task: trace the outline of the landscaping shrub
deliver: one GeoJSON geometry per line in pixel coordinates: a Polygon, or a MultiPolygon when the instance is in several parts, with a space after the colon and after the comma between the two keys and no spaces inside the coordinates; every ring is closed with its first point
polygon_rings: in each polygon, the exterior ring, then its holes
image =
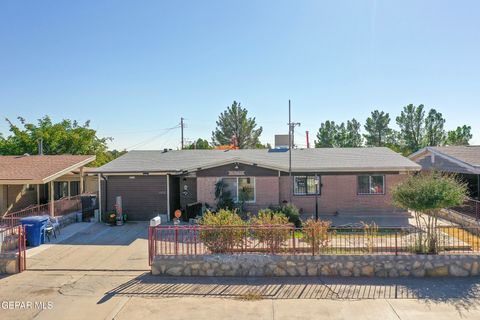
{"type": "Polygon", "coordinates": [[[299,209],[294,205],[292,204],[287,204],[280,207],[280,212],[284,214],[289,220],[289,221],[295,225],[295,227],[299,228],[302,226],[302,222],[301,222],[299,209]]]}
{"type": "Polygon", "coordinates": [[[289,222],[289,220],[283,213],[274,211],[270,209],[263,209],[258,212],[258,216],[251,218],[252,234],[269,252],[277,252],[289,238],[292,231],[293,233],[293,224],[289,222]]]}
{"type": "Polygon", "coordinates": [[[365,248],[366,252],[371,253],[373,253],[375,246],[375,241],[377,238],[379,233],[379,229],[375,222],[369,225],[369,224],[362,222],[364,232],[364,236],[366,240],[365,243],[365,248]]]}
{"type": "Polygon", "coordinates": [[[328,246],[330,239],[328,235],[328,231],[330,227],[331,223],[330,221],[315,220],[310,218],[305,223],[303,229],[303,238],[309,245],[313,247],[314,252],[320,252],[324,248],[328,246]]]}
{"type": "Polygon", "coordinates": [[[237,215],[235,211],[222,209],[215,213],[207,211],[199,222],[201,226],[200,231],[200,239],[212,253],[225,253],[230,252],[238,248],[243,246],[246,230],[244,221],[237,215]]]}

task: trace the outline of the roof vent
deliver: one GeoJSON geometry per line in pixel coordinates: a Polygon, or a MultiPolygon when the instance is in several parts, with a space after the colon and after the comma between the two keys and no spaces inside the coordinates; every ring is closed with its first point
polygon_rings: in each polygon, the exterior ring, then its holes
{"type": "Polygon", "coordinates": [[[162,153],[165,153],[169,151],[169,149],[165,148],[164,148],[162,153]]]}

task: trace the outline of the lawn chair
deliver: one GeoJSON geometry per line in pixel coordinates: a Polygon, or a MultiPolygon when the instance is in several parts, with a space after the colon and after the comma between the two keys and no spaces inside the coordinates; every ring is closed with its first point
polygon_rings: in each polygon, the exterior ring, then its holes
{"type": "Polygon", "coordinates": [[[60,234],[60,224],[57,217],[50,217],[44,229],[44,234],[46,239],[47,238],[50,243],[51,239],[52,234],[54,238],[57,239],[57,233],[60,234]]]}

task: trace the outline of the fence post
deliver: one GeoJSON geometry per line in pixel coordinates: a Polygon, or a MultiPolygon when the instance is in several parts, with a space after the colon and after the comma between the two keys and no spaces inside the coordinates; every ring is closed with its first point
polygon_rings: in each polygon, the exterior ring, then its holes
{"type": "Polygon", "coordinates": [[[397,257],[398,253],[398,241],[397,243],[398,239],[397,240],[398,236],[398,233],[396,230],[395,235],[395,254],[397,257]]]}
{"type": "Polygon", "coordinates": [[[174,249],[175,255],[178,255],[178,226],[175,226],[175,233],[174,246],[175,244],[174,249]]]}
{"type": "Polygon", "coordinates": [[[196,225],[193,230],[194,232],[194,252],[196,256],[197,254],[197,240],[198,228],[196,225]]]}
{"type": "Polygon", "coordinates": [[[478,221],[480,217],[479,218],[480,212],[480,201],[475,201],[476,207],[476,220],[478,221]]]}
{"type": "Polygon", "coordinates": [[[312,256],[316,255],[315,254],[315,233],[313,227],[312,229],[312,256]]]}
{"type": "Polygon", "coordinates": [[[295,228],[292,229],[292,234],[293,248],[293,252],[294,256],[296,254],[296,250],[295,237],[295,228]]]}

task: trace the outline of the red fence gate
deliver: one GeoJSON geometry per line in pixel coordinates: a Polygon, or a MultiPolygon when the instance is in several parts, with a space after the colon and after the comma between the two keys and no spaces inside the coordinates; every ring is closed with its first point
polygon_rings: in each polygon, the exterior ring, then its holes
{"type": "Polygon", "coordinates": [[[0,255],[8,255],[17,254],[18,262],[18,272],[26,271],[26,234],[24,226],[0,226],[0,255]]]}
{"type": "Polygon", "coordinates": [[[25,270],[26,270],[26,233],[25,226],[18,226],[18,253],[19,251],[18,257],[18,261],[19,271],[20,273],[25,270]]]}

